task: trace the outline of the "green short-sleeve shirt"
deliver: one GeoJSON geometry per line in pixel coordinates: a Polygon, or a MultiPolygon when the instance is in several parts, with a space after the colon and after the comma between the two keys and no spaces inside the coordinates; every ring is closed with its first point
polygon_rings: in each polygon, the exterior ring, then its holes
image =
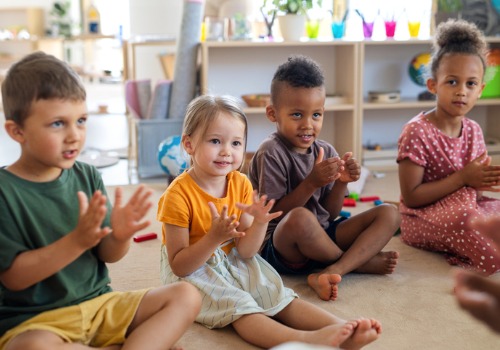
{"type": "MultiPolygon", "coordinates": [[[[37,183],[27,181],[16,176],[0,167],[0,271],[6,271],[20,253],[49,245],[70,232],[76,227],[79,214],[78,191],[83,191],[90,198],[97,189],[106,192],[100,175],[95,168],[84,163],[76,162],[71,169],[63,171],[60,177],[53,182],[37,183]]],[[[105,263],[98,258],[93,248],[85,252],[62,270],[31,287],[20,291],[10,291],[0,283],[0,336],[4,334],[7,330],[44,311],[77,304],[111,291],[108,273],[105,263]]],[[[109,226],[111,207],[108,200],[108,213],[103,226],[109,226]]]]}

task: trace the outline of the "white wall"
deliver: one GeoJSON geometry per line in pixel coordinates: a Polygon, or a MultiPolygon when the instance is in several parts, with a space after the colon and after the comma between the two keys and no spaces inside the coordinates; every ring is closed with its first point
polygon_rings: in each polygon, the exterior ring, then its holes
{"type": "Polygon", "coordinates": [[[177,0],[129,0],[130,6],[130,31],[132,35],[137,34],[147,34],[170,35],[177,36],[180,28],[183,3],[185,1],[177,0]]]}
{"type": "MultiPolygon", "coordinates": [[[[177,38],[180,30],[182,15],[182,10],[184,1],[180,0],[129,0],[130,6],[130,28],[131,38],[138,35],[156,35],[177,38]]],[[[140,46],[137,51],[136,79],[150,78],[154,80],[165,78],[163,73],[158,55],[163,52],[167,52],[169,48],[160,46],[140,46]]]]}
{"type": "Polygon", "coordinates": [[[0,8],[24,7],[43,7],[48,9],[52,6],[53,0],[14,0],[16,1],[10,0],[0,0],[0,8]]]}

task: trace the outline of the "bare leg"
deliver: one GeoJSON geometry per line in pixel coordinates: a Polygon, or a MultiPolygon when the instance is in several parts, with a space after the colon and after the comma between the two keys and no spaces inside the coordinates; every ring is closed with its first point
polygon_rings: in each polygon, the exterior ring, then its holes
{"type": "Polygon", "coordinates": [[[193,322],[199,312],[201,305],[201,297],[198,290],[193,286],[185,282],[179,282],[154,289],[148,292],[144,297],[140,304],[135,317],[130,326],[128,332],[128,336],[122,348],[122,350],[147,348],[148,350],[161,349],[171,349],[185,331],[193,322]]]}
{"type": "Polygon", "coordinates": [[[233,323],[234,328],[243,339],[257,346],[268,348],[290,341],[297,341],[311,344],[326,345],[348,349],[358,349],[378,338],[381,328],[379,321],[363,319],[348,321],[343,320],[314,305],[299,299],[295,299],[283,310],[275,316],[276,320],[261,314],[246,315],[233,323]]]}
{"type": "MultiPolygon", "coordinates": [[[[340,324],[346,321],[312,304],[300,299],[296,299],[283,310],[274,317],[284,324],[296,329],[309,330],[321,329],[332,324],[340,324]]],[[[339,345],[343,349],[358,349],[367,344],[377,339],[382,331],[382,326],[378,320],[361,318],[360,319],[349,321],[351,324],[355,324],[354,334],[339,345]]]]}
{"type": "Polygon", "coordinates": [[[289,327],[269,317],[262,314],[248,314],[233,322],[233,326],[236,331],[243,339],[252,344],[267,349],[289,341],[297,341],[312,344],[325,345],[337,347],[345,341],[352,335],[357,324],[356,322],[348,322],[327,326],[319,330],[311,331],[298,330],[289,327]]]}
{"type": "Polygon", "coordinates": [[[319,223],[315,215],[306,208],[300,207],[292,210],[283,218],[276,228],[273,235],[273,244],[285,261],[292,263],[302,263],[310,259],[318,261],[326,261],[333,262],[337,260],[342,256],[343,252],[328,236],[325,231],[319,223]]]}
{"type": "Polygon", "coordinates": [[[395,252],[380,252],[392,237],[400,223],[400,218],[396,208],[391,205],[381,205],[361,213],[339,224],[337,231],[337,242],[340,248],[345,251],[341,258],[321,273],[335,273],[343,275],[353,271],[366,273],[385,274],[393,272],[397,263],[399,253],[395,252]]]}
{"type": "Polygon", "coordinates": [[[500,283],[489,278],[470,272],[463,270],[456,271],[455,279],[456,283],[455,290],[456,297],[459,304],[462,308],[479,320],[487,324],[495,332],[500,333],[500,283]]]}
{"type": "MultiPolygon", "coordinates": [[[[283,219],[277,227],[273,236],[273,243],[275,248],[284,260],[290,263],[302,263],[310,259],[328,263],[332,263],[337,260],[342,256],[343,252],[328,236],[319,223],[317,219],[308,209],[302,208],[295,208],[288,214],[283,219]]],[[[323,273],[322,276],[313,276],[308,278],[308,283],[323,300],[336,300],[338,293],[338,285],[341,280],[341,276],[336,273],[323,273]]]]}
{"type": "Polygon", "coordinates": [[[341,276],[353,271],[362,273],[389,274],[394,271],[400,254],[392,251],[380,252],[393,235],[400,223],[399,213],[393,205],[382,205],[375,208],[365,211],[338,225],[336,234],[338,246],[346,252],[338,260],[319,273],[313,273],[308,276],[308,283],[323,300],[336,300],[338,292],[338,288],[335,276],[341,276]]]}
{"type": "MultiPolygon", "coordinates": [[[[14,338],[9,343],[5,350],[29,350],[33,349],[40,350],[75,350],[96,349],[94,348],[80,344],[68,343],[64,342],[59,336],[51,332],[42,330],[33,330],[31,331],[27,331],[14,338]]],[[[122,345],[115,345],[99,349],[104,350],[120,350],[122,345]]]]}
{"type": "MultiPolygon", "coordinates": [[[[100,348],[105,350],[136,349],[146,348],[151,349],[173,349],[175,343],[193,322],[201,307],[201,298],[197,288],[185,282],[181,282],[151,290],[144,297],[128,330],[128,336],[123,345],[116,345],[100,348]]],[[[66,343],[57,335],[48,331],[35,330],[22,333],[13,339],[6,348],[6,350],[27,350],[31,349],[44,350],[73,350],[94,349],[91,347],[74,343],[66,343]]]]}
{"type": "Polygon", "coordinates": [[[399,256],[399,253],[394,251],[382,251],[377,254],[372,258],[355,270],[353,271],[359,273],[384,274],[392,274],[396,268],[399,256]]]}

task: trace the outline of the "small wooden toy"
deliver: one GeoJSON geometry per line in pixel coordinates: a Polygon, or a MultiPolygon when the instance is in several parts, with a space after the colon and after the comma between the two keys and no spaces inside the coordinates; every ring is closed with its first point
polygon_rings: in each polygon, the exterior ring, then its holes
{"type": "Polygon", "coordinates": [[[356,200],[352,198],[344,198],[343,206],[354,207],[356,206],[356,200]]]}
{"type": "Polygon", "coordinates": [[[150,232],[152,233],[148,233],[139,235],[133,237],[134,242],[140,242],[148,240],[156,239],[157,238],[157,234],[153,232],[150,232]]]}

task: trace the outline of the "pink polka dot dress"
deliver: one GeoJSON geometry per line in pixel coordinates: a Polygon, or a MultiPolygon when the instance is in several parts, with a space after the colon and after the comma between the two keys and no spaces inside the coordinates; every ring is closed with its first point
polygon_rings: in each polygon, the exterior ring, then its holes
{"type": "MultiPolygon", "coordinates": [[[[473,188],[466,186],[430,205],[419,208],[408,208],[401,197],[400,211],[402,219],[401,226],[401,238],[406,244],[418,248],[443,253],[450,264],[477,270],[487,274],[491,274],[500,270],[500,258],[491,240],[472,228],[470,224],[472,220],[479,217],[500,214],[500,200],[484,197],[473,188]]],[[[400,136],[398,143],[398,154],[397,161],[408,159],[425,168],[423,182],[430,182],[442,179],[461,169],[485,151],[485,144],[481,128],[476,122],[463,117],[461,136],[454,138],[447,136],[432,124],[423,114],[419,114],[406,124],[400,136]]]]}

